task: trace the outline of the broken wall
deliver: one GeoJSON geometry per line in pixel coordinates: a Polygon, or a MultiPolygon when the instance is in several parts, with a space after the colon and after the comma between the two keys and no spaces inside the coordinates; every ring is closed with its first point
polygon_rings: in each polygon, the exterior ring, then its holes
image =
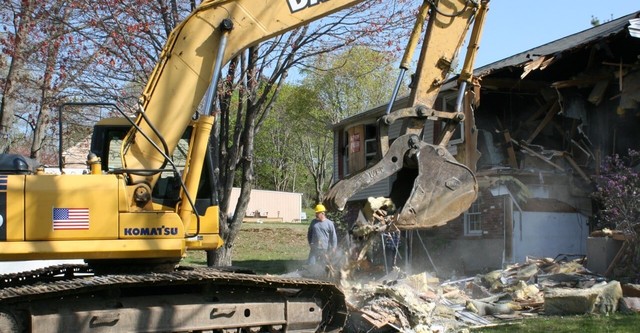
{"type": "Polygon", "coordinates": [[[507,264],[537,253],[554,256],[562,252],[585,252],[586,240],[585,227],[593,210],[590,194],[595,190],[591,177],[599,173],[599,166],[605,157],[614,154],[625,155],[629,149],[640,149],[640,38],[630,37],[627,31],[607,28],[605,23],[598,33],[587,33],[589,38],[578,38],[574,35],[544,45],[528,53],[513,56],[517,63],[509,58],[496,63],[495,67],[480,72],[480,104],[474,109],[475,127],[466,129],[476,133],[481,155],[477,163],[477,175],[480,185],[481,234],[466,234],[464,215],[441,227],[417,232],[407,240],[412,251],[403,258],[417,269],[433,270],[434,265],[440,272],[472,273],[477,271],[500,268],[507,264]],[[549,244],[544,232],[553,233],[556,227],[561,227],[563,236],[549,244]],[[550,252],[536,252],[538,248],[553,248],[550,252]],[[555,243],[569,243],[564,247],[554,248],[555,243]],[[521,217],[523,225],[520,229],[515,228],[521,217]],[[521,238],[531,243],[515,244],[521,238]],[[501,186],[509,191],[494,191],[501,186]],[[545,218],[556,222],[545,223],[545,218]]]}
{"type": "Polygon", "coordinates": [[[550,54],[536,54],[534,49],[527,56],[531,61],[516,65],[494,69],[481,77],[480,105],[474,113],[479,134],[478,145],[482,155],[478,163],[478,170],[509,168],[525,171],[546,170],[573,175],[589,182],[588,176],[595,173],[604,157],[614,154],[625,155],[629,149],[639,149],[640,141],[640,84],[640,38],[631,37],[627,30],[623,29],[614,33],[604,34],[576,46],[562,40],[552,42],[556,49],[550,54]],[[561,49],[566,44],[572,48],[561,49]]]}
{"type": "MultiPolygon", "coordinates": [[[[522,262],[526,256],[555,256],[561,253],[586,254],[586,242],[589,230],[588,221],[593,212],[590,195],[595,189],[592,180],[604,158],[613,154],[626,155],[629,149],[640,150],[640,39],[630,37],[626,29],[615,33],[609,32],[582,44],[563,49],[563,39],[552,43],[556,49],[553,53],[543,54],[532,52],[526,55],[530,61],[516,65],[486,70],[481,79],[480,102],[474,113],[478,135],[478,150],[482,153],[477,164],[477,174],[481,189],[493,189],[493,195],[499,195],[498,187],[506,188],[513,206],[505,205],[501,216],[486,216],[482,221],[482,229],[494,228],[513,232],[512,245],[493,233],[475,238],[466,236],[462,227],[463,217],[450,223],[459,226],[454,232],[443,234],[451,239],[452,246],[439,253],[450,258],[445,260],[462,262],[459,266],[469,268],[477,263],[486,264],[486,268],[496,268],[508,261],[522,262]],[[494,242],[485,247],[496,253],[482,251],[484,240],[491,236],[494,242]],[[473,251],[472,265],[463,251],[473,251]],[[513,230],[504,227],[509,218],[513,224],[513,230]],[[510,186],[499,183],[512,178],[510,186]],[[502,255],[505,262],[495,260],[502,255]]],[[[485,200],[481,205],[481,212],[488,213],[494,204],[485,200]]]]}

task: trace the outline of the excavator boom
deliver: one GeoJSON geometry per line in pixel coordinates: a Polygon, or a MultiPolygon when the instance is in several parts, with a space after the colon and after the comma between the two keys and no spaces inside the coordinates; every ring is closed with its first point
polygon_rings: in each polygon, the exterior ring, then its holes
{"type": "MultiPolygon", "coordinates": [[[[197,9],[175,28],[169,37],[141,97],[141,107],[148,119],[139,116],[136,122],[140,128],[132,130],[124,141],[123,152],[123,167],[131,169],[158,169],[165,163],[165,159],[153,145],[162,146],[164,141],[169,152],[173,150],[201,103],[206,91],[211,86],[215,63],[226,64],[243,50],[262,41],[281,34],[343,9],[360,3],[365,0],[333,0],[329,1],[309,0],[205,0],[197,9]],[[150,133],[153,143],[136,134],[140,132],[150,133]],[[226,35],[227,22],[231,22],[232,30],[226,35]],[[222,38],[227,37],[225,49],[221,50],[222,38]],[[151,125],[161,134],[162,140],[153,132],[151,125]]],[[[131,183],[148,182],[152,188],[157,177],[142,176],[133,174],[131,183]]]]}

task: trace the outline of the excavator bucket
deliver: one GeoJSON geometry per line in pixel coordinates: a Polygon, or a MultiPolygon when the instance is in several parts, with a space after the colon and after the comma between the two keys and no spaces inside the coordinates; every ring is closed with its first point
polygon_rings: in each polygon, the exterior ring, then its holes
{"type": "Polygon", "coordinates": [[[413,134],[406,134],[396,139],[390,147],[387,153],[376,165],[336,184],[329,190],[325,202],[331,209],[343,210],[348,199],[357,192],[388,177],[397,176],[391,188],[390,198],[398,209],[395,218],[395,224],[400,230],[428,228],[445,224],[467,210],[476,199],[478,186],[473,172],[464,165],[456,161],[446,148],[426,143],[413,134]]]}

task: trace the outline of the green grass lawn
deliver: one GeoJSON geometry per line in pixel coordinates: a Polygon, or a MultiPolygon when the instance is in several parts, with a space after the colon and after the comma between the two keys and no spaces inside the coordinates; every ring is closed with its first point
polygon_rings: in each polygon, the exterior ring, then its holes
{"type": "MultiPolygon", "coordinates": [[[[306,238],[308,223],[244,223],[233,247],[232,262],[233,266],[246,267],[260,274],[281,274],[293,271],[305,264],[309,250],[306,238]]],[[[186,260],[187,264],[206,265],[206,258],[204,252],[200,251],[189,252],[186,260]]]]}
{"type": "Polygon", "coordinates": [[[591,333],[623,333],[640,332],[640,314],[625,314],[617,313],[609,316],[597,315],[569,316],[539,316],[498,326],[473,329],[470,332],[479,333],[492,333],[523,332],[527,333],[550,332],[559,332],[566,333],[570,332],[591,333]]]}

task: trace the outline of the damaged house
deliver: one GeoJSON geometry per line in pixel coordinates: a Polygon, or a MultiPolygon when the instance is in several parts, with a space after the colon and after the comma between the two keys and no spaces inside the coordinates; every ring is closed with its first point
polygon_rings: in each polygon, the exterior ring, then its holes
{"type": "MultiPolygon", "coordinates": [[[[466,117],[448,148],[455,158],[475,171],[480,188],[478,198],[467,212],[442,227],[403,233],[401,257],[416,270],[427,270],[445,274],[468,274],[524,261],[526,257],[586,256],[593,209],[590,195],[594,190],[592,175],[598,174],[602,159],[613,154],[626,155],[629,149],[640,150],[640,11],[478,68],[474,72],[481,85],[467,100],[466,117]],[[477,101],[474,110],[470,105],[471,98],[477,101]]],[[[386,105],[346,119],[332,126],[334,133],[334,179],[342,179],[376,163],[376,119],[385,113],[386,105]]],[[[388,196],[394,178],[390,177],[354,195],[348,203],[348,211],[357,211],[368,197],[388,196]]],[[[443,88],[433,108],[448,111],[453,110],[456,97],[456,81],[453,77],[443,88]]],[[[425,130],[424,140],[433,144],[441,129],[440,124],[431,123],[425,130]]],[[[399,136],[401,127],[394,124],[389,130],[389,139],[399,136]]],[[[404,108],[408,100],[399,98],[393,108],[404,108]]]]}

